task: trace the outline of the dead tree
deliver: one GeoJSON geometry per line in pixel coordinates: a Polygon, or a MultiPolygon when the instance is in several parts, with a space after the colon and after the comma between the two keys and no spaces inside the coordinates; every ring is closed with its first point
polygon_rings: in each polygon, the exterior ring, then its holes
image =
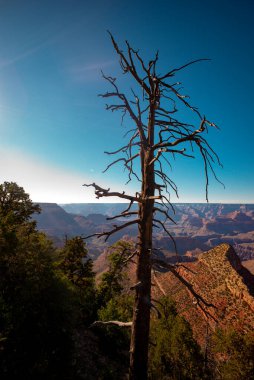
{"type": "Polygon", "coordinates": [[[181,92],[180,83],[173,80],[175,74],[189,66],[205,59],[199,59],[169,71],[162,75],[158,73],[157,67],[158,61],[158,52],[153,60],[146,64],[138,52],[126,41],[126,53],[121,50],[110,33],[114,49],[118,56],[123,74],[129,75],[136,85],[135,92],[132,88],[130,97],[120,90],[116,78],[102,74],[104,79],[110,83],[111,90],[101,95],[104,99],[110,99],[111,103],[106,105],[106,109],[112,111],[121,111],[122,119],[128,115],[131,126],[127,133],[128,139],[127,143],[113,152],[104,152],[109,155],[121,155],[106,167],[106,171],[113,165],[120,163],[126,168],[128,175],[128,182],[135,178],[139,180],[142,188],[133,195],[129,195],[124,192],[116,192],[101,187],[95,183],[84,185],[94,187],[96,197],[118,197],[129,202],[128,207],[118,217],[132,217],[126,223],[113,225],[111,230],[92,235],[108,239],[112,234],[129,226],[136,224],[138,228],[138,239],[136,255],[136,284],[132,287],[135,291],[135,299],[132,324],[130,354],[130,366],[129,379],[147,380],[148,351],[151,302],[151,273],[154,260],[153,255],[153,244],[152,240],[153,228],[161,227],[172,240],[173,238],[158,215],[162,214],[172,222],[170,196],[172,191],[177,195],[177,187],[167,173],[167,165],[171,166],[173,159],[180,155],[189,158],[194,158],[196,154],[200,154],[204,164],[206,200],[208,200],[208,182],[210,172],[217,179],[213,166],[216,162],[220,165],[219,158],[207,141],[203,134],[210,128],[217,126],[202,116],[198,109],[190,104],[188,97],[181,92]],[[183,106],[191,110],[198,121],[198,126],[177,119],[178,106],[183,106]],[[132,207],[134,203],[138,204],[138,211],[133,211],[132,207]]]}

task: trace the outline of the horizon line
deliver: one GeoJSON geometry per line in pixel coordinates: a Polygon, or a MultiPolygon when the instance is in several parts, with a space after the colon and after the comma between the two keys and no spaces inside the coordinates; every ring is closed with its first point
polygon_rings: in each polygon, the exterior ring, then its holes
{"type": "MultiPolygon", "coordinates": [[[[209,205],[216,204],[225,205],[223,204],[232,205],[254,205],[254,202],[208,202],[204,202],[195,201],[191,202],[169,202],[167,203],[174,204],[198,204],[209,205]]],[[[71,205],[84,204],[91,204],[95,205],[108,204],[127,204],[130,202],[66,202],[62,203],[54,202],[34,202],[32,203],[45,204],[56,204],[60,206],[62,205],[66,205],[71,204],[71,205]]]]}

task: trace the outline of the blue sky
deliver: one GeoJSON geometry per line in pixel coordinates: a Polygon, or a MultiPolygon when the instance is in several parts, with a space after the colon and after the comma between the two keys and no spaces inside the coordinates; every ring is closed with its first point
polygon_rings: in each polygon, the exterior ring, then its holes
{"type": "MultiPolygon", "coordinates": [[[[181,72],[177,78],[183,83],[185,92],[191,96],[192,103],[199,107],[200,111],[219,125],[221,130],[209,134],[207,138],[221,158],[224,169],[217,168],[218,177],[225,183],[226,189],[211,180],[209,202],[254,202],[253,147],[254,135],[253,120],[254,86],[253,64],[254,60],[254,37],[253,18],[254,4],[252,0],[195,0],[119,1],[113,0],[95,1],[78,0],[8,1],[1,0],[0,8],[0,181],[16,181],[28,191],[34,201],[45,201],[62,203],[95,201],[91,189],[82,188],[82,184],[95,181],[103,186],[131,192],[139,190],[139,184],[133,182],[127,189],[124,185],[127,178],[120,165],[105,174],[101,172],[109,162],[109,157],[102,152],[121,146],[128,122],[121,128],[119,115],[105,111],[103,99],[96,96],[109,88],[100,75],[101,68],[106,74],[119,76],[120,87],[128,91],[128,77],[121,78],[118,62],[106,30],[110,30],[123,48],[126,39],[136,48],[148,63],[158,49],[160,54],[160,72],[179,66],[193,59],[207,57],[212,61],[196,64],[181,72]]],[[[185,160],[174,162],[171,176],[179,186],[179,202],[205,202],[205,184],[201,160],[185,160]]]]}

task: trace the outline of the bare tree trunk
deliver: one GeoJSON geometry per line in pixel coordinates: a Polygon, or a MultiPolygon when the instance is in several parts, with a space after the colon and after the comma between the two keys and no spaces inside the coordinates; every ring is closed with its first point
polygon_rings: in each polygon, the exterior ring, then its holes
{"type": "Polygon", "coordinates": [[[136,293],[133,316],[133,321],[131,334],[130,357],[130,363],[129,380],[143,380],[147,379],[148,357],[149,334],[150,324],[151,290],[151,263],[152,241],[153,215],[154,200],[149,198],[154,196],[154,169],[153,164],[149,165],[152,159],[151,153],[149,151],[145,153],[144,162],[143,180],[142,193],[142,198],[147,200],[139,205],[139,217],[140,221],[139,226],[139,250],[136,275],[137,281],[136,293]]]}
{"type": "MultiPolygon", "coordinates": [[[[111,90],[101,95],[104,99],[111,98],[115,100],[111,103],[106,105],[106,110],[122,112],[122,121],[127,113],[135,128],[128,131],[131,135],[126,145],[112,152],[105,152],[109,155],[122,154],[122,156],[109,164],[105,171],[121,161],[128,173],[129,182],[134,177],[139,180],[142,172],[142,189],[140,194],[132,195],[103,188],[94,183],[85,185],[94,187],[97,198],[117,196],[130,202],[128,208],[119,215],[108,219],[114,219],[120,216],[126,218],[137,213],[130,209],[135,202],[139,205],[138,218],[119,225],[113,225],[111,230],[95,233],[86,237],[87,238],[94,236],[103,237],[107,240],[111,235],[131,225],[138,224],[139,231],[138,236],[137,263],[135,292],[136,290],[131,337],[129,380],[147,380],[151,298],[151,274],[152,234],[153,226],[160,227],[175,244],[173,237],[159,218],[155,218],[154,212],[164,215],[168,220],[174,221],[169,214],[167,204],[170,204],[170,190],[178,196],[177,186],[167,174],[162,159],[171,167],[171,159],[180,156],[195,158],[195,150],[199,152],[204,164],[206,197],[208,202],[209,170],[218,182],[213,166],[216,162],[220,165],[220,160],[203,135],[211,127],[217,128],[215,124],[203,117],[197,108],[190,104],[186,95],[181,92],[180,82],[175,82],[173,78],[177,72],[195,63],[207,59],[199,59],[169,71],[164,75],[157,74],[158,53],[146,66],[138,51],[135,51],[126,40],[127,53],[123,52],[118,46],[112,35],[109,32],[113,46],[120,59],[120,65],[124,73],[130,75],[136,82],[138,89],[142,91],[142,98],[132,90],[133,97],[130,102],[126,95],[120,91],[115,77],[102,75],[111,84],[111,90]],[[200,121],[199,127],[178,120],[175,115],[178,111],[177,104],[181,104],[193,111],[200,121]],[[141,163],[141,173],[136,171],[134,163],[140,157],[141,163]],[[155,198],[160,202],[154,207],[155,198]]],[[[190,284],[185,280],[181,276],[173,266],[167,265],[174,275],[186,285],[196,299],[209,306],[205,301],[199,297],[190,284]]],[[[161,260],[157,261],[157,265],[161,266],[161,260]]]]}

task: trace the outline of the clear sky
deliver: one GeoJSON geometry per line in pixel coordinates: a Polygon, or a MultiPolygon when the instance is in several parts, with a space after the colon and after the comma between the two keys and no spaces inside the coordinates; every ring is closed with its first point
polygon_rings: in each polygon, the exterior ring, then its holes
{"type": "MultiPolygon", "coordinates": [[[[105,174],[101,172],[109,162],[109,157],[102,152],[120,147],[128,125],[121,127],[119,115],[105,111],[103,99],[96,96],[108,88],[100,73],[101,68],[106,74],[121,76],[116,57],[106,30],[110,30],[123,48],[126,39],[137,49],[147,62],[153,57],[157,49],[160,54],[159,64],[161,73],[196,58],[211,57],[211,61],[197,64],[180,73],[177,78],[183,82],[184,88],[200,111],[219,125],[220,131],[209,134],[208,139],[218,154],[224,166],[223,170],[218,168],[217,174],[225,184],[226,189],[211,181],[209,202],[254,202],[254,156],[253,152],[254,140],[253,110],[254,98],[254,26],[253,22],[254,4],[253,0],[159,0],[153,1],[89,0],[24,0],[0,0],[0,181],[15,181],[29,192],[33,201],[67,203],[96,201],[91,190],[81,187],[83,183],[94,181],[113,190],[122,190],[127,178],[120,165],[105,174]]],[[[205,202],[204,179],[201,161],[185,159],[175,163],[171,175],[179,187],[180,202],[205,202]]],[[[122,89],[128,89],[128,77],[120,79],[122,89]]],[[[139,189],[139,185],[134,183],[124,190],[131,192],[139,189]]]]}

